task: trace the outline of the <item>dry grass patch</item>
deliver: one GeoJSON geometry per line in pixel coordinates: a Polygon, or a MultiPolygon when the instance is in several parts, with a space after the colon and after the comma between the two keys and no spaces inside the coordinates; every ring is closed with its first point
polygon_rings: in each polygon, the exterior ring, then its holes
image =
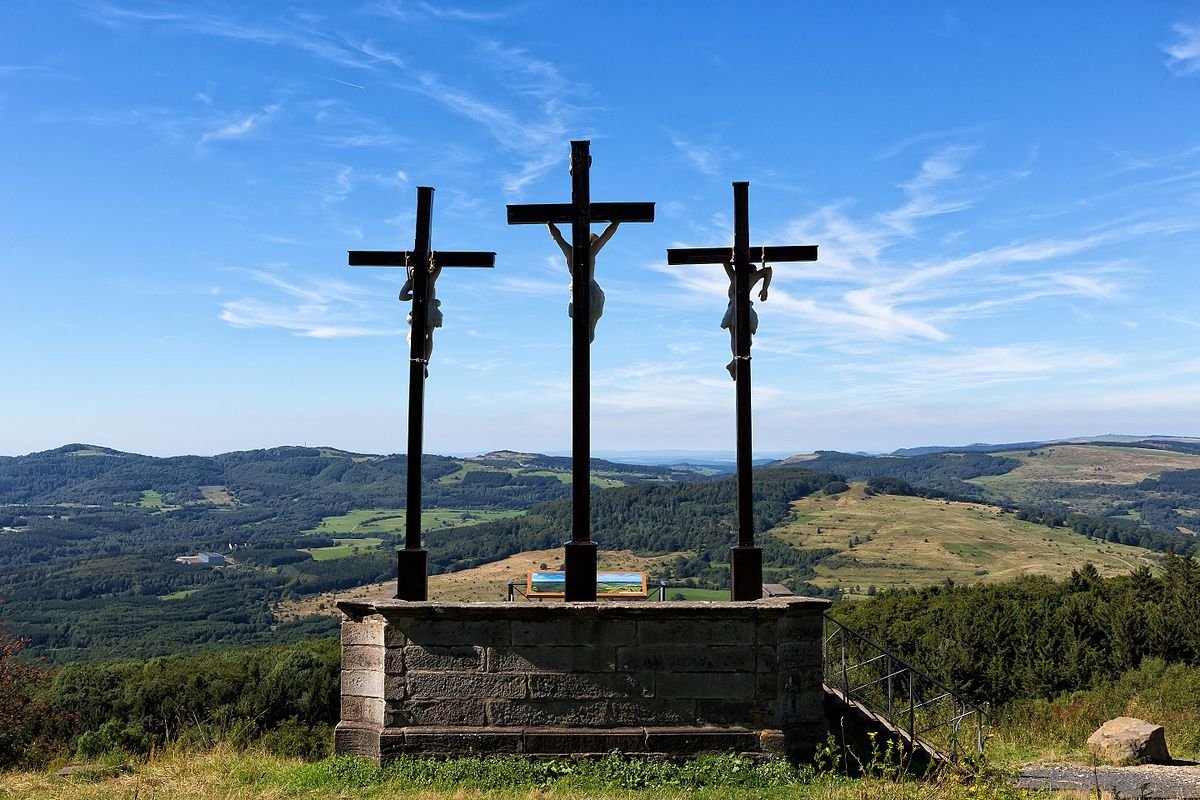
{"type": "Polygon", "coordinates": [[[1022,575],[1039,574],[1060,577],[1090,561],[1104,575],[1125,574],[1140,563],[1156,563],[1154,554],[1140,548],[1094,541],[1067,530],[1054,529],[1017,519],[994,506],[888,495],[866,495],[863,484],[854,484],[850,490],[836,496],[815,495],[793,502],[793,517],[771,533],[800,548],[831,548],[840,551],[816,567],[815,585],[848,588],[917,587],[939,583],[948,578],[964,583],[1005,581],[1022,575]]]}
{"type": "MultiPolygon", "coordinates": [[[[429,576],[429,594],[431,599],[448,602],[504,601],[507,597],[507,583],[511,578],[524,588],[527,572],[541,570],[543,564],[550,570],[562,570],[563,549],[556,548],[515,554],[499,561],[460,571],[429,576]]],[[[359,599],[380,600],[395,597],[395,582],[389,581],[335,592],[329,592],[282,604],[276,614],[283,621],[314,615],[338,616],[335,604],[338,599],[359,599]]],[[[678,555],[647,557],[638,556],[628,550],[615,551],[599,550],[598,563],[600,571],[640,571],[653,572],[661,561],[678,555]]]]}

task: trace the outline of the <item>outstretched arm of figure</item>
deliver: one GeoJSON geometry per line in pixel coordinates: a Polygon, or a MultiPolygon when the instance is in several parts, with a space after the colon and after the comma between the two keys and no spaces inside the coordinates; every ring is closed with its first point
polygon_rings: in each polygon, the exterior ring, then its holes
{"type": "Polygon", "coordinates": [[[760,301],[766,301],[768,296],[768,288],[771,282],[773,270],[770,266],[759,269],[759,274],[762,278],[763,284],[758,296],[759,296],[760,301]]]}
{"type": "Polygon", "coordinates": [[[429,275],[429,287],[432,292],[434,284],[439,277],[442,269],[439,265],[434,264],[429,275]]]}
{"type": "Polygon", "coordinates": [[[572,247],[566,241],[557,227],[554,223],[546,223],[552,237],[562,251],[567,261],[568,269],[571,269],[572,255],[572,247]]]}
{"type": "Polygon", "coordinates": [[[722,265],[732,287],[735,280],[735,273],[733,267],[732,259],[724,261],[722,265]]]}
{"type": "Polygon", "coordinates": [[[412,289],[413,291],[413,279],[411,275],[402,287],[399,296],[399,300],[403,302],[411,301],[413,298],[412,289]]]}
{"type": "Polygon", "coordinates": [[[614,234],[619,226],[619,222],[615,221],[609,224],[592,246],[591,253],[593,257],[597,254],[614,234]]]}

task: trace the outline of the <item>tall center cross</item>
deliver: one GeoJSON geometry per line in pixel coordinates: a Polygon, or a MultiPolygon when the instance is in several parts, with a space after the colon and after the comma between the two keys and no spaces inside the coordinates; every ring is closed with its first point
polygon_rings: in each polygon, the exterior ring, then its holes
{"type": "Polygon", "coordinates": [[[596,601],[597,545],[590,538],[590,371],[591,262],[590,223],[595,222],[654,222],[654,204],[649,202],[593,203],[590,199],[590,141],[571,141],[572,194],[570,203],[511,205],[507,207],[509,224],[546,224],[570,222],[572,226],[571,271],[573,276],[572,293],[572,368],[573,372],[572,417],[572,540],[565,544],[565,600],[570,601],[596,601]]]}
{"type": "Polygon", "coordinates": [[[443,267],[494,267],[495,252],[469,252],[435,251],[431,250],[432,204],[434,191],[433,187],[418,187],[415,240],[413,249],[408,251],[349,251],[349,266],[406,267],[408,279],[401,293],[402,300],[411,294],[407,468],[407,496],[405,514],[405,547],[397,553],[397,600],[423,601],[428,599],[428,551],[421,546],[424,387],[434,328],[441,326],[440,302],[436,300],[433,286],[443,267]]]}
{"type": "Polygon", "coordinates": [[[755,263],[762,264],[765,272],[767,262],[816,261],[818,246],[750,247],[749,240],[748,182],[734,182],[734,248],[667,249],[668,265],[723,264],[733,270],[731,292],[733,351],[734,357],[731,368],[736,385],[736,468],[738,545],[731,548],[731,600],[758,600],[762,595],[762,550],[754,545],[751,404],[751,363],[752,311],[750,297],[751,285],[761,276],[769,283],[769,273],[764,276],[753,267],[755,263]]]}

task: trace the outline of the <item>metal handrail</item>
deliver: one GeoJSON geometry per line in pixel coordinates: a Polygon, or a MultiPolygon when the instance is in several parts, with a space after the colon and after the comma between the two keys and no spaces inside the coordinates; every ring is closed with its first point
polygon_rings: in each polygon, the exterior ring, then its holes
{"type": "Polygon", "coordinates": [[[956,762],[961,750],[959,739],[963,721],[971,717],[975,718],[975,754],[982,758],[984,742],[983,727],[987,717],[984,708],[965,699],[955,690],[826,614],[823,636],[823,675],[826,685],[838,692],[844,701],[855,703],[883,719],[913,746],[923,747],[937,758],[956,762]]]}

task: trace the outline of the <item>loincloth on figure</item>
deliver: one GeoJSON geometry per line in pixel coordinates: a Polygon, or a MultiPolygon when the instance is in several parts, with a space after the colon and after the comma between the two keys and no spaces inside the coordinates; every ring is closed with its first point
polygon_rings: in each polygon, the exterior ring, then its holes
{"type": "MultiPolygon", "coordinates": [[[[721,322],[721,328],[726,329],[732,329],[734,324],[735,310],[734,302],[730,302],[724,315],[721,322]]],[[[753,302],[748,302],[749,310],[749,330],[751,335],[756,334],[758,323],[758,317],[756,312],[753,307],[753,302]]]]}

